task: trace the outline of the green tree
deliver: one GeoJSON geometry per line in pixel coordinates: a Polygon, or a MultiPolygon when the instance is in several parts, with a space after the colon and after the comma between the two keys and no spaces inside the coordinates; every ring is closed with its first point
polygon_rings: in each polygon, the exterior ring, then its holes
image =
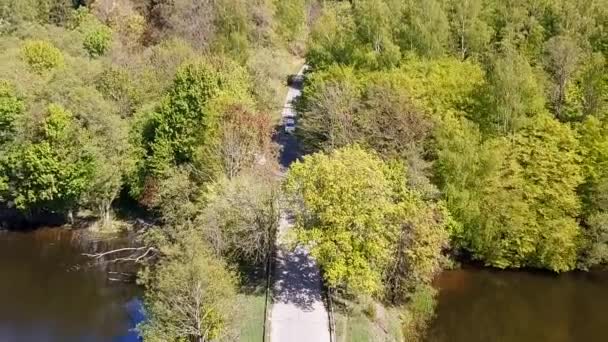
{"type": "Polygon", "coordinates": [[[59,67],[63,66],[64,62],[64,58],[62,52],[50,43],[46,41],[35,40],[37,41],[26,41],[22,48],[22,57],[26,63],[30,66],[33,71],[39,74],[59,67]]]}
{"type": "Polygon", "coordinates": [[[92,157],[80,146],[78,128],[74,121],[71,113],[57,105],[50,105],[45,120],[39,130],[39,135],[34,142],[16,146],[10,150],[2,166],[9,186],[7,197],[14,202],[16,207],[27,212],[34,212],[38,210],[49,210],[69,214],[77,206],[82,194],[89,188],[93,165],[92,157]]]}
{"type": "Polygon", "coordinates": [[[594,117],[587,117],[583,123],[578,127],[581,147],[582,167],[585,181],[579,190],[583,205],[583,220],[582,224],[583,238],[579,267],[587,269],[596,265],[608,263],[608,195],[608,158],[608,128],[605,122],[600,121],[594,117]]]}
{"type": "Polygon", "coordinates": [[[291,42],[297,39],[305,28],[305,24],[307,16],[306,9],[307,2],[304,0],[289,0],[277,1],[273,1],[275,8],[275,17],[277,28],[277,32],[286,42],[291,42]]]}
{"type": "Polygon", "coordinates": [[[96,57],[104,55],[110,47],[112,40],[112,32],[110,28],[100,23],[97,27],[88,29],[84,37],[83,45],[91,57],[96,57]]]}
{"type": "Polygon", "coordinates": [[[0,31],[2,30],[2,26],[6,24],[14,27],[25,22],[36,22],[42,24],[52,23],[60,25],[66,22],[70,12],[74,6],[74,2],[70,0],[0,0],[0,31]]]}
{"type": "Polygon", "coordinates": [[[297,208],[297,226],[301,241],[311,245],[311,251],[324,270],[324,277],[330,287],[345,286],[350,292],[364,294],[377,293],[382,290],[382,274],[391,257],[391,246],[397,232],[395,225],[390,223],[388,217],[391,206],[392,185],[387,176],[389,169],[378,157],[357,147],[350,147],[334,151],[330,155],[316,154],[305,157],[303,162],[298,162],[292,166],[285,184],[286,191],[303,207],[297,208]]]}
{"type": "Polygon", "coordinates": [[[551,103],[556,116],[561,119],[565,119],[563,109],[566,102],[566,95],[567,87],[577,70],[581,53],[579,48],[573,40],[566,36],[556,36],[546,42],[545,50],[547,55],[547,61],[546,63],[554,84],[551,94],[551,103]]]}
{"type": "Polygon", "coordinates": [[[145,341],[152,342],[175,342],[191,340],[198,342],[221,341],[231,334],[231,327],[235,318],[236,276],[227,266],[225,262],[208,254],[206,246],[195,237],[191,236],[184,245],[177,247],[181,252],[168,256],[157,265],[152,273],[149,273],[142,278],[146,287],[145,304],[147,320],[137,327],[145,341]]]}
{"type": "Polygon", "coordinates": [[[449,3],[449,9],[448,13],[450,20],[450,25],[453,38],[451,38],[461,59],[463,60],[470,56],[482,53],[487,49],[493,32],[491,28],[485,20],[486,13],[486,9],[482,0],[466,0],[462,1],[452,0],[449,3]]]}
{"type": "Polygon", "coordinates": [[[577,80],[578,86],[581,90],[581,111],[583,115],[593,115],[599,117],[603,116],[608,110],[608,68],[605,57],[598,53],[594,53],[583,61],[583,65],[581,69],[580,75],[577,80]]]}
{"type": "Polygon", "coordinates": [[[423,203],[420,195],[407,188],[405,170],[397,164],[386,164],[376,155],[355,146],[338,149],[328,154],[318,153],[307,157],[292,166],[285,184],[285,188],[296,210],[296,227],[300,241],[311,248],[312,253],[323,267],[325,280],[331,287],[344,287],[349,292],[355,294],[379,294],[385,291],[385,276],[390,280],[390,292],[401,297],[404,288],[409,290],[415,283],[428,281],[438,269],[438,260],[447,240],[447,234],[442,223],[443,218],[433,222],[433,207],[423,203]],[[390,272],[399,272],[393,276],[390,272]]]}
{"type": "Polygon", "coordinates": [[[17,126],[17,121],[24,111],[25,106],[22,100],[18,98],[12,85],[6,81],[0,80],[0,146],[10,140],[15,133],[17,126]]]}
{"type": "Polygon", "coordinates": [[[308,45],[308,50],[306,55],[307,63],[314,68],[321,69],[327,67],[333,63],[347,65],[353,63],[353,54],[355,47],[355,24],[351,10],[349,5],[344,3],[338,3],[336,4],[329,4],[323,8],[321,15],[313,26],[308,45]]]}
{"type": "Polygon", "coordinates": [[[213,61],[200,61],[187,63],[178,70],[173,83],[166,96],[152,113],[147,113],[134,133],[138,141],[136,143],[143,162],[138,166],[131,185],[135,195],[141,195],[147,178],[161,176],[174,165],[193,163],[199,168],[202,179],[209,180],[213,178],[218,168],[215,154],[210,156],[208,146],[214,146],[218,135],[220,121],[224,110],[235,103],[251,103],[249,92],[249,79],[244,69],[233,62],[220,60],[213,61]]]}
{"type": "Polygon", "coordinates": [[[585,182],[580,189],[585,211],[590,212],[603,209],[608,209],[602,202],[601,188],[602,183],[608,180],[608,125],[594,117],[588,117],[578,126],[579,140],[581,146],[582,166],[585,182]]]}
{"type": "Polygon", "coordinates": [[[401,202],[395,212],[396,216],[395,221],[402,223],[398,239],[394,246],[394,251],[391,262],[387,268],[384,281],[387,297],[394,303],[403,303],[410,298],[421,287],[430,286],[434,278],[441,269],[441,263],[444,251],[449,245],[449,226],[451,219],[447,210],[442,204],[429,203],[423,200],[418,193],[403,189],[401,202]]]}
{"type": "Polygon", "coordinates": [[[405,25],[403,25],[400,34],[400,44],[402,51],[412,50],[423,56],[432,57],[438,57],[444,53],[448,45],[450,28],[447,16],[441,2],[434,0],[428,1],[407,1],[404,10],[404,17],[405,25]]]}
{"type": "Polygon", "coordinates": [[[224,178],[211,185],[206,195],[206,205],[195,221],[195,226],[200,227],[202,234],[217,254],[242,263],[258,264],[264,262],[272,250],[279,220],[279,183],[272,174],[253,169],[244,172],[231,179],[224,178]]]}
{"type": "Polygon", "coordinates": [[[392,11],[398,11],[398,8],[391,8],[387,2],[383,0],[360,0],[353,3],[353,17],[356,27],[357,43],[353,61],[356,65],[373,69],[389,68],[397,65],[401,56],[399,48],[394,41],[394,27],[392,11]]]}
{"type": "Polygon", "coordinates": [[[524,57],[512,50],[508,50],[503,55],[499,56],[494,60],[488,76],[488,82],[485,92],[485,105],[484,112],[478,114],[485,115],[478,119],[487,131],[492,132],[507,133],[516,131],[525,124],[527,118],[532,117],[544,110],[544,98],[542,89],[533,70],[524,57]]]}
{"type": "Polygon", "coordinates": [[[132,170],[135,162],[132,157],[127,135],[128,129],[126,122],[117,116],[108,113],[103,118],[104,122],[98,123],[100,127],[88,127],[89,135],[85,143],[87,151],[93,160],[93,170],[88,188],[83,199],[84,203],[91,208],[100,217],[100,228],[112,228],[112,204],[119,194],[123,186],[124,177],[132,170]]]}
{"type": "Polygon", "coordinates": [[[489,2],[492,13],[493,28],[496,33],[496,42],[503,46],[511,46],[515,48],[520,55],[533,62],[539,60],[542,54],[544,40],[548,30],[543,25],[544,19],[547,12],[547,2],[541,1],[508,0],[506,1],[489,2]]]}
{"type": "Polygon", "coordinates": [[[580,166],[580,159],[577,154],[578,148],[578,142],[570,128],[545,115],[541,115],[528,125],[515,139],[515,152],[517,156],[517,161],[524,169],[523,174],[525,182],[523,189],[537,218],[540,229],[540,238],[533,265],[548,268],[555,271],[565,271],[573,269],[577,251],[576,240],[579,234],[579,230],[576,220],[580,213],[580,201],[576,194],[576,189],[583,181],[580,166]]]}
{"type": "Polygon", "coordinates": [[[472,252],[475,257],[490,265],[501,268],[530,266],[550,269],[557,272],[571,270],[575,265],[578,248],[577,243],[580,232],[576,220],[580,213],[580,205],[576,191],[582,180],[578,154],[578,144],[571,130],[544,113],[530,121],[512,138],[497,138],[483,142],[477,130],[466,126],[445,126],[439,140],[439,172],[443,180],[441,187],[446,194],[448,207],[464,228],[455,237],[459,244],[472,252]]]}
{"type": "Polygon", "coordinates": [[[218,50],[222,51],[236,60],[243,62],[247,60],[249,53],[249,49],[250,43],[248,38],[252,28],[248,13],[250,6],[248,1],[240,0],[220,0],[214,2],[214,10],[215,16],[214,20],[215,34],[213,47],[218,50]]]}

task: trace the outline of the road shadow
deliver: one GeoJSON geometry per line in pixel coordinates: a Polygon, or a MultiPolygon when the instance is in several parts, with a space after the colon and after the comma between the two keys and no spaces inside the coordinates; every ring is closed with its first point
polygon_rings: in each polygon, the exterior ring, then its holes
{"type": "Polygon", "coordinates": [[[279,161],[282,171],[286,171],[290,166],[294,162],[300,159],[301,157],[300,145],[295,135],[284,133],[284,125],[278,126],[278,132],[277,136],[276,141],[281,147],[281,151],[279,157],[279,161]]]}
{"type": "Polygon", "coordinates": [[[273,302],[277,303],[292,304],[304,311],[313,311],[315,303],[323,302],[321,278],[320,272],[314,261],[303,247],[298,247],[292,252],[283,249],[277,253],[276,260],[273,302]]]}

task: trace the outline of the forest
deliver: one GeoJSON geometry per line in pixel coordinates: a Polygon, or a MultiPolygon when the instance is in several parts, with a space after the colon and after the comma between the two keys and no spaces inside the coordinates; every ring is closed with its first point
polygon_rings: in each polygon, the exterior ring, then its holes
{"type": "Polygon", "coordinates": [[[556,273],[600,267],[608,262],[608,2],[604,0],[354,0],[350,1],[308,0],[80,0],[0,0],[0,226],[48,224],[50,219],[71,224],[88,221],[92,229],[109,232],[129,228],[133,218],[153,223],[139,236],[139,247],[118,256],[142,265],[138,282],[146,289],[145,304],[149,319],[139,328],[145,341],[209,341],[244,340],[238,333],[237,297],[248,270],[261,268],[272,254],[280,212],[289,209],[295,216],[294,242],[308,246],[322,269],[323,279],[349,317],[359,311],[371,319],[380,307],[395,313],[398,327],[388,340],[420,341],[433,314],[434,296],[433,279],[440,271],[468,261],[499,269],[538,269],[556,273]],[[302,95],[295,104],[298,115],[295,133],[304,156],[290,167],[285,178],[278,177],[280,147],[276,142],[287,77],[306,63],[309,67],[305,75],[302,95]]]}

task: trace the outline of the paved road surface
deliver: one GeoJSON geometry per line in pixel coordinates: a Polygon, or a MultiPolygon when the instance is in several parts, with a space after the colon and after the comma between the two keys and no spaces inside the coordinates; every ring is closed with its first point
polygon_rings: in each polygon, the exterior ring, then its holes
{"type": "MultiPolygon", "coordinates": [[[[321,275],[315,262],[304,248],[299,247],[294,251],[287,249],[283,244],[285,233],[293,226],[287,213],[283,213],[280,221],[274,272],[273,299],[270,322],[271,342],[330,342],[328,313],[324,302],[321,275]]],[[[283,147],[281,158],[281,163],[285,169],[299,157],[297,141],[294,136],[283,134],[280,140],[283,147]]],[[[297,83],[290,87],[282,117],[295,116],[290,102],[301,94],[301,84],[297,83]]]]}

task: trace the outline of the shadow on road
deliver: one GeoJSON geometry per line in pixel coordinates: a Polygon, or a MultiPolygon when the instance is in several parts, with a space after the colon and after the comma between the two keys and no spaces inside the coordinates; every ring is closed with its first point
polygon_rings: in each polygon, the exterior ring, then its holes
{"type": "Polygon", "coordinates": [[[301,247],[297,247],[295,251],[287,253],[281,252],[277,253],[276,262],[278,271],[275,275],[274,294],[273,298],[275,303],[290,303],[305,311],[311,311],[314,309],[313,304],[323,301],[321,289],[322,285],[320,281],[321,277],[318,267],[305,249],[301,247]]]}
{"type": "Polygon", "coordinates": [[[279,161],[282,169],[286,171],[292,163],[299,159],[301,155],[299,143],[295,135],[291,134],[284,133],[284,126],[280,125],[278,128],[279,132],[276,139],[277,143],[281,146],[281,152],[279,157],[279,161]]]}

